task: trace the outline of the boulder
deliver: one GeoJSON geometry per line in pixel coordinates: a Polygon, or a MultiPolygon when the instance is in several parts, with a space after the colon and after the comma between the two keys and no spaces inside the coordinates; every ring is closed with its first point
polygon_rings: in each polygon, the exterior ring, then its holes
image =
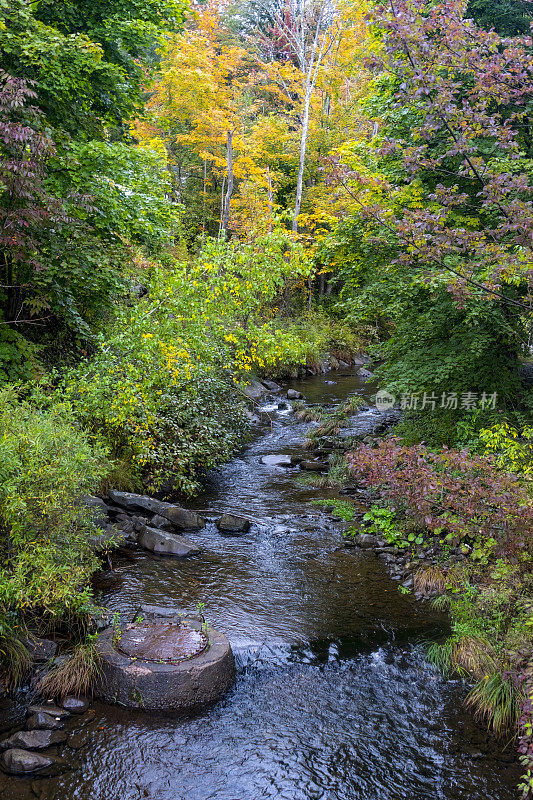
{"type": "Polygon", "coordinates": [[[100,512],[99,516],[107,516],[109,510],[107,505],[102,498],[93,496],[85,496],[81,498],[81,502],[88,508],[90,508],[100,512]]]}
{"type": "Polygon", "coordinates": [[[163,530],[172,531],[175,527],[171,521],[164,517],[158,514],[152,518],[150,527],[158,528],[163,530]]]}
{"type": "Polygon", "coordinates": [[[55,656],[57,649],[57,645],[53,640],[32,636],[23,641],[29,652],[33,662],[47,662],[55,656]]]}
{"type": "Polygon", "coordinates": [[[177,527],[183,529],[199,529],[205,527],[205,521],[196,513],[183,508],[177,505],[157,500],[148,496],[112,490],[109,494],[110,499],[118,505],[129,511],[136,511],[141,510],[163,517],[177,527]]]}
{"type": "Polygon", "coordinates": [[[26,774],[46,771],[55,765],[61,763],[53,757],[40,755],[36,753],[17,748],[6,750],[0,757],[0,768],[5,772],[12,775],[22,775],[26,774]]]}
{"type": "Polygon", "coordinates": [[[349,364],[345,361],[343,360],[339,360],[338,363],[339,368],[344,369],[349,368],[349,364]]]}
{"type": "Polygon", "coordinates": [[[170,533],[154,528],[146,527],[139,537],[138,544],[145,549],[156,554],[172,556],[182,558],[199,554],[202,551],[195,544],[181,536],[170,533]]]}
{"type": "Polygon", "coordinates": [[[374,378],[374,373],[365,368],[362,368],[357,371],[358,376],[367,380],[374,378]]]}
{"type": "Polygon", "coordinates": [[[291,456],[282,454],[273,454],[271,455],[266,455],[261,457],[261,463],[270,466],[290,467],[293,465],[291,456]]]}
{"type": "Polygon", "coordinates": [[[149,604],[142,604],[137,610],[132,621],[136,621],[139,617],[143,619],[147,618],[151,619],[156,618],[170,618],[179,616],[179,609],[171,606],[161,606],[149,604]]]}
{"type": "Polygon", "coordinates": [[[64,732],[55,730],[38,729],[34,730],[19,731],[8,738],[0,741],[0,750],[6,750],[16,748],[28,750],[36,750],[43,749],[55,744],[60,744],[66,741],[67,736],[64,732]]]}
{"type": "Polygon", "coordinates": [[[271,392],[276,393],[280,391],[281,391],[281,387],[276,383],[273,381],[264,379],[261,383],[271,392]]]}
{"type": "Polygon", "coordinates": [[[27,718],[25,726],[27,730],[58,730],[64,727],[64,722],[54,717],[47,713],[41,712],[33,713],[27,718]]]}
{"type": "Polygon", "coordinates": [[[81,714],[87,711],[90,705],[90,702],[88,698],[84,696],[72,696],[74,695],[65,697],[61,703],[61,707],[73,714],[81,714]]]}
{"type": "Polygon", "coordinates": [[[155,499],[145,495],[141,495],[133,493],[110,490],[109,497],[113,502],[129,511],[136,512],[134,511],[143,510],[152,513],[159,513],[158,509],[162,503],[155,499]]]}
{"type": "Polygon", "coordinates": [[[253,381],[242,389],[243,394],[249,399],[256,400],[260,398],[265,392],[265,388],[262,384],[257,381],[253,381]]]}
{"type": "Polygon", "coordinates": [[[314,471],[321,472],[328,471],[329,466],[326,462],[316,461],[300,461],[300,469],[307,471],[314,471]]]}
{"type": "Polygon", "coordinates": [[[357,537],[356,541],[359,546],[363,548],[372,548],[378,545],[378,538],[371,534],[361,534],[357,537]]]}
{"type": "Polygon", "coordinates": [[[246,533],[250,528],[251,524],[249,520],[243,517],[228,513],[224,513],[215,523],[219,531],[230,533],[246,533]]]}
{"type": "Polygon", "coordinates": [[[287,392],[287,398],[291,400],[293,400],[302,399],[303,397],[302,393],[296,390],[297,389],[289,388],[287,392]]]}
{"type": "Polygon", "coordinates": [[[168,520],[176,527],[185,530],[196,530],[205,527],[205,520],[195,512],[184,509],[176,505],[168,504],[162,504],[163,507],[157,513],[168,520]]]}
{"type": "Polygon", "coordinates": [[[45,703],[40,705],[30,705],[28,709],[28,714],[44,713],[50,715],[55,718],[59,718],[61,720],[66,719],[70,717],[70,712],[65,709],[59,707],[53,703],[45,703]]]}

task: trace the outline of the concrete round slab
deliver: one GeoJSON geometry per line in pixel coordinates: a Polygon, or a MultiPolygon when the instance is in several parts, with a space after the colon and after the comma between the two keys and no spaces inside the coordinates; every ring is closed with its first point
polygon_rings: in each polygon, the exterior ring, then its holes
{"type": "Polygon", "coordinates": [[[120,631],[111,628],[99,635],[97,645],[102,661],[101,673],[97,682],[96,693],[100,699],[132,708],[188,712],[208,704],[219,698],[233,683],[235,672],[234,659],[228,639],[215,629],[199,630],[184,622],[180,615],[133,623],[121,627],[120,631]]]}
{"type": "Polygon", "coordinates": [[[198,656],[209,644],[206,634],[202,631],[195,630],[179,621],[147,621],[129,625],[122,634],[116,646],[117,651],[125,655],[134,658],[153,662],[178,663],[186,659],[198,656]]]}

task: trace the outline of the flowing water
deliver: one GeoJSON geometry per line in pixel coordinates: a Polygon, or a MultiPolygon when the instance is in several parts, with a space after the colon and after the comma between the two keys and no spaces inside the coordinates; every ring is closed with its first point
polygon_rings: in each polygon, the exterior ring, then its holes
{"type": "MultiPolygon", "coordinates": [[[[229,635],[239,667],[235,686],[219,703],[194,717],[178,719],[163,714],[134,712],[95,703],[79,727],[81,748],[74,756],[74,769],[56,777],[37,780],[1,779],[0,798],[19,800],[34,797],[50,800],[314,800],[514,800],[517,774],[511,752],[501,752],[462,710],[463,685],[438,677],[423,659],[423,643],[446,632],[446,619],[398,591],[398,584],[388,578],[383,563],[372,553],[343,548],[340,526],[309,502],[328,493],[303,485],[296,480],[298,470],[262,465],[263,454],[298,453],[308,425],[287,412],[272,412],[272,422],[243,454],[219,471],[195,506],[210,515],[226,510],[248,516],[255,523],[245,536],[222,536],[212,524],[189,537],[203,545],[202,555],[182,562],[138,553],[134,561],[116,558],[113,584],[101,593],[103,604],[131,619],[142,602],[193,610],[202,602],[209,623],[229,635]]],[[[365,390],[357,376],[336,374],[304,381],[299,387],[309,402],[334,403],[365,390]]]]}

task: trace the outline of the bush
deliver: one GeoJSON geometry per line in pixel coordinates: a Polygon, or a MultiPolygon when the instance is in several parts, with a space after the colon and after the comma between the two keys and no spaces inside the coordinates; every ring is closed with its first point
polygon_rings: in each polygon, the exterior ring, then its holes
{"type": "Polygon", "coordinates": [[[533,475],[533,426],[524,426],[521,430],[511,426],[507,423],[502,423],[480,431],[480,440],[484,445],[487,452],[495,455],[496,465],[500,468],[511,470],[514,472],[526,475],[533,475]]]}
{"type": "Polygon", "coordinates": [[[465,451],[444,450],[434,453],[423,445],[403,446],[394,438],[380,442],[376,448],[361,444],[348,458],[351,472],[367,486],[379,487],[383,496],[405,511],[409,517],[435,534],[444,536],[450,541],[470,540],[479,559],[486,558],[497,543],[501,549],[513,550],[518,546],[523,545],[533,525],[533,506],[525,492],[513,475],[497,471],[491,458],[469,456],[465,451]]]}
{"type": "Polygon", "coordinates": [[[13,390],[2,390],[0,397],[0,637],[9,637],[14,629],[38,614],[44,625],[66,615],[75,616],[84,613],[90,602],[89,591],[82,588],[97,564],[88,539],[94,528],[90,514],[80,502],[82,496],[95,490],[105,473],[106,461],[104,453],[75,428],[59,409],[44,411],[18,399],[13,390]]]}
{"type": "Polygon", "coordinates": [[[156,490],[165,485],[190,495],[198,490],[204,472],[228,459],[245,432],[245,418],[239,385],[249,374],[295,356],[302,358],[300,340],[283,334],[274,326],[270,305],[284,286],[287,275],[306,269],[299,248],[277,234],[257,242],[254,246],[208,241],[202,253],[190,264],[175,263],[172,269],[155,271],[149,294],[130,309],[122,309],[107,336],[101,336],[95,356],[69,373],[55,400],[75,415],[81,426],[91,431],[110,451],[112,456],[133,465],[133,480],[144,481],[149,490],[156,490]]]}

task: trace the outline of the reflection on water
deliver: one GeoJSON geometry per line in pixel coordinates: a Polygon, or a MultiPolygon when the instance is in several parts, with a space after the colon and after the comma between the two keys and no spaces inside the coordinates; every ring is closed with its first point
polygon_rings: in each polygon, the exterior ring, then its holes
{"type": "MultiPolygon", "coordinates": [[[[46,800],[258,800],[265,798],[299,800],[511,800],[516,769],[490,747],[487,738],[460,711],[461,686],[438,678],[426,665],[418,642],[445,629],[445,619],[400,593],[375,555],[344,549],[338,528],[308,502],[321,494],[294,481],[298,470],[263,465],[260,456],[272,453],[297,453],[307,426],[288,414],[271,412],[272,425],[241,455],[211,478],[210,486],[195,505],[208,515],[227,510],[247,515],[254,523],[248,535],[222,537],[211,522],[205,530],[189,535],[203,547],[202,555],[182,562],[139,554],[134,561],[117,558],[115,568],[120,580],[101,593],[106,606],[131,617],[142,601],[192,610],[202,601],[208,621],[229,635],[240,667],[235,687],[220,703],[193,718],[183,719],[126,711],[97,704],[82,725],[89,744],[76,755],[80,767],[59,777],[29,782],[3,778],[0,796],[6,800],[37,796],[46,800]]],[[[310,379],[299,386],[310,402],[333,403],[364,389],[355,376],[310,379]]]]}

